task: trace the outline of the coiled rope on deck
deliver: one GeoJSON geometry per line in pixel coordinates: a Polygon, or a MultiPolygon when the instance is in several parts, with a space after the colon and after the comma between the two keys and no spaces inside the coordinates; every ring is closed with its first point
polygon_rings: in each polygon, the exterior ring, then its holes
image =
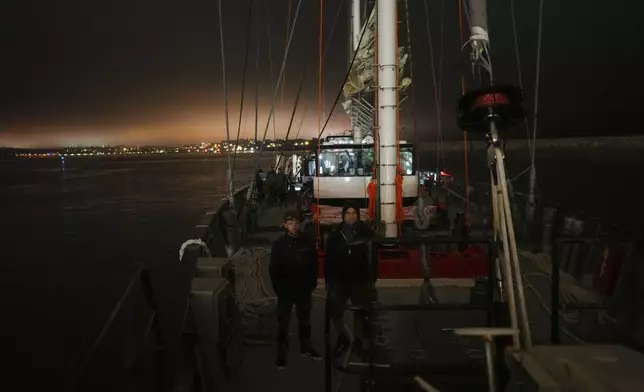
{"type": "Polygon", "coordinates": [[[270,256],[270,250],[263,247],[256,247],[251,249],[242,248],[238,251],[230,258],[230,262],[234,269],[235,283],[235,297],[237,306],[242,314],[254,318],[272,311],[275,305],[277,299],[269,285],[265,281],[264,276],[263,263],[266,263],[265,259],[270,256]]]}

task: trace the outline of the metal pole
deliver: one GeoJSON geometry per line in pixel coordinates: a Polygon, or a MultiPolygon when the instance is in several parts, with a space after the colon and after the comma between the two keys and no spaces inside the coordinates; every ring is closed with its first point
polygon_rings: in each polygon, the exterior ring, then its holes
{"type": "Polygon", "coordinates": [[[507,176],[504,161],[504,155],[501,148],[495,121],[490,121],[490,133],[492,137],[496,165],[497,179],[500,186],[501,193],[500,197],[502,205],[501,213],[505,215],[505,219],[507,234],[507,241],[505,244],[504,252],[509,252],[512,268],[513,277],[516,282],[516,293],[518,297],[518,302],[522,327],[521,330],[524,340],[524,348],[529,350],[532,345],[530,327],[527,315],[527,311],[522,281],[522,277],[516,243],[511,207],[509,201],[507,182],[507,176]]]}
{"type": "Polygon", "coordinates": [[[352,49],[354,52],[358,50],[358,46],[360,41],[361,31],[361,13],[360,0],[352,0],[352,49]]]}
{"type": "Polygon", "coordinates": [[[494,356],[493,358],[494,353],[492,349],[492,336],[483,336],[484,346],[485,344],[486,357],[486,361],[488,377],[488,392],[497,392],[497,386],[495,374],[494,363],[494,356]]]}
{"type": "Polygon", "coordinates": [[[537,126],[538,116],[539,86],[540,82],[540,65],[541,55],[542,33],[543,5],[544,1],[540,0],[539,17],[539,21],[537,47],[536,74],[535,83],[534,112],[531,149],[531,160],[529,190],[528,202],[527,206],[526,217],[529,224],[533,223],[536,205],[535,195],[536,181],[536,169],[535,165],[536,143],[537,126]]]}
{"type": "Polygon", "coordinates": [[[397,88],[396,61],[397,51],[396,44],[397,22],[396,18],[397,0],[379,0],[377,4],[378,44],[378,78],[379,86],[377,90],[378,100],[379,142],[379,173],[381,200],[380,208],[381,218],[385,225],[385,237],[393,238],[398,236],[398,226],[396,220],[396,187],[397,145],[396,134],[397,88]]]}
{"type": "MultiPolygon", "coordinates": [[[[351,0],[350,8],[350,17],[351,15],[349,30],[350,28],[350,47],[348,60],[350,67],[355,53],[359,47],[361,35],[361,7],[360,0],[351,0]]],[[[350,104],[351,106],[350,110],[351,116],[351,125],[354,143],[361,143],[363,138],[361,128],[358,122],[358,118],[356,113],[357,109],[355,108],[356,104],[356,98],[352,99],[350,104]]]]}
{"type": "MultiPolygon", "coordinates": [[[[495,211],[495,216],[498,220],[501,242],[503,244],[501,266],[503,273],[505,279],[503,283],[506,288],[505,292],[507,296],[511,326],[513,328],[518,329],[518,322],[516,302],[514,287],[514,278],[513,278],[508,246],[507,247],[508,240],[506,219],[500,198],[502,197],[501,190],[495,183],[496,179],[492,175],[492,190],[497,195],[492,197],[496,203],[494,206],[495,211]]],[[[519,337],[515,334],[513,337],[513,345],[515,349],[520,349],[520,344],[519,337]]],[[[489,147],[493,150],[493,145],[489,147]]]]}
{"type": "Polygon", "coordinates": [[[325,387],[324,385],[325,392],[331,392],[332,388],[331,385],[332,381],[331,376],[331,361],[332,361],[330,329],[330,307],[328,297],[325,301],[324,333],[325,351],[324,362],[325,360],[325,387]]]}
{"type": "MultiPolygon", "coordinates": [[[[498,204],[497,192],[497,188],[495,182],[494,175],[490,173],[491,192],[492,204],[492,216],[493,220],[492,225],[492,233],[494,241],[497,242],[500,235],[500,220],[497,206],[498,204]]],[[[505,299],[505,282],[503,281],[504,275],[501,269],[501,260],[497,251],[495,267],[495,271],[499,292],[501,298],[505,299]]],[[[517,328],[514,325],[513,328],[517,328]]]]}

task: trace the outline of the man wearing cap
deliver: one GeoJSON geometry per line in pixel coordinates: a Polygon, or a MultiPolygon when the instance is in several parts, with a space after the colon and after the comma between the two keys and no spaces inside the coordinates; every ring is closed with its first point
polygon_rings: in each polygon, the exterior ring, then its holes
{"type": "MultiPolygon", "coordinates": [[[[373,296],[373,284],[377,275],[372,269],[367,242],[375,235],[360,219],[359,208],[351,203],[346,203],[342,210],[342,222],[339,227],[330,232],[325,246],[325,276],[332,320],[338,336],[334,352],[334,356],[338,357],[348,349],[351,343],[343,318],[348,299],[355,306],[367,307],[373,296]]],[[[367,336],[367,320],[368,312],[364,310],[354,311],[354,335],[353,348],[357,354],[365,353],[366,348],[364,344],[367,336]]]]}
{"type": "Polygon", "coordinates": [[[284,226],[286,233],[274,242],[271,252],[269,271],[274,290],[278,298],[276,310],[278,325],[277,341],[278,351],[276,365],[280,370],[286,366],[288,350],[288,332],[293,305],[295,305],[297,315],[301,354],[319,361],[321,357],[311,345],[311,330],[310,317],[312,305],[312,293],[317,285],[317,251],[314,238],[300,231],[300,217],[298,212],[287,212],[284,217],[284,226]]]}

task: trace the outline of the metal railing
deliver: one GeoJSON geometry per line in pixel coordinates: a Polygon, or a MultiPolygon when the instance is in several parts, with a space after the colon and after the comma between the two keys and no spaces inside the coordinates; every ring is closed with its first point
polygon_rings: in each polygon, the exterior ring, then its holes
{"type": "MultiPolygon", "coordinates": [[[[112,391],[143,390],[172,391],[180,358],[185,326],[188,319],[191,284],[198,258],[206,253],[198,245],[189,245],[186,250],[176,272],[177,297],[173,298],[174,305],[167,308],[173,314],[166,314],[162,323],[159,317],[159,302],[155,295],[148,270],[144,267],[139,267],[98,333],[84,351],[67,376],[66,391],[112,391]]],[[[205,242],[213,256],[225,254],[225,231],[230,223],[221,215],[230,209],[229,199],[224,199],[216,211],[207,214],[197,226],[195,236],[205,242]]],[[[236,215],[243,213],[247,207],[246,199],[247,185],[234,192],[236,215]]],[[[247,223],[237,221],[237,225],[247,223]]],[[[241,231],[246,232],[245,224],[241,231]]]]}
{"type": "Polygon", "coordinates": [[[561,344],[560,332],[561,328],[559,311],[563,310],[586,311],[603,311],[610,312],[617,304],[621,304],[623,309],[628,299],[625,295],[627,291],[624,286],[628,284],[633,285],[638,283],[632,280],[628,283],[629,271],[633,271],[632,264],[638,239],[633,237],[608,237],[564,236],[554,237],[551,255],[551,266],[550,275],[552,279],[550,305],[551,312],[550,319],[550,343],[556,345],[561,344]],[[590,277],[594,282],[587,282],[586,285],[593,285],[603,277],[606,268],[611,268],[610,275],[606,277],[613,281],[608,283],[603,292],[598,293],[602,298],[602,304],[566,304],[564,308],[561,304],[561,271],[568,273],[580,281],[586,280],[590,277]],[[618,265],[607,265],[610,263],[618,263],[618,265]],[[614,268],[620,270],[615,273],[614,268]]]}
{"type": "MultiPolygon", "coordinates": [[[[497,244],[491,238],[464,238],[460,239],[417,237],[405,237],[401,238],[377,238],[363,244],[369,248],[369,261],[372,266],[371,270],[374,274],[378,269],[378,250],[388,248],[407,248],[431,245],[482,245],[487,247],[488,274],[486,278],[486,300],[484,304],[393,304],[387,305],[379,303],[375,299],[366,306],[348,306],[344,308],[353,312],[360,311],[367,311],[367,328],[369,343],[366,366],[359,370],[351,370],[348,365],[342,365],[332,358],[331,341],[331,312],[328,298],[325,305],[324,331],[325,341],[325,391],[331,391],[331,367],[343,373],[364,375],[369,382],[377,376],[411,376],[419,374],[421,370],[431,373],[432,369],[421,369],[417,366],[407,366],[385,369],[378,367],[378,374],[376,374],[376,365],[374,361],[374,314],[379,311],[394,311],[401,312],[420,311],[424,312],[445,310],[486,311],[486,326],[492,326],[496,325],[495,314],[495,304],[497,281],[495,263],[497,252],[497,244]]],[[[450,370],[444,367],[440,369],[434,368],[435,372],[444,373],[450,370]]],[[[459,368],[454,371],[460,372],[480,369],[465,369],[459,368]]],[[[485,366],[481,365],[481,374],[485,375],[485,366]]],[[[370,290],[375,290],[375,283],[370,290]]],[[[426,277],[425,282],[430,278],[426,277]]]]}
{"type": "Polygon", "coordinates": [[[162,390],[164,382],[163,364],[165,360],[166,348],[166,340],[159,323],[158,310],[148,272],[145,268],[140,267],[106,320],[100,331],[81,358],[69,377],[67,387],[68,391],[93,390],[91,391],[109,390],[118,385],[119,390],[125,390],[124,385],[132,387],[147,385],[149,390],[162,390]],[[130,321],[138,317],[142,317],[134,328],[130,326],[128,333],[123,330],[121,323],[130,321]],[[143,362],[151,356],[154,363],[152,369],[146,368],[143,362]],[[123,350],[116,350],[117,346],[123,350]],[[152,333],[153,340],[149,339],[152,333]]]}

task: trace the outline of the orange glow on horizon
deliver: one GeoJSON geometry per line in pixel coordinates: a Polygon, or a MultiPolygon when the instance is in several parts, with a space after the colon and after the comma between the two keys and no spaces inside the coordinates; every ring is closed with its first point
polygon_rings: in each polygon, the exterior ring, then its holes
{"type": "MultiPolygon", "coordinates": [[[[80,145],[124,145],[185,144],[206,141],[218,141],[225,140],[226,134],[224,116],[213,110],[212,114],[183,112],[174,116],[169,113],[156,117],[163,117],[144,122],[133,121],[136,125],[124,123],[123,125],[79,125],[7,126],[12,129],[12,133],[0,132],[0,146],[15,147],[46,147],[80,145]]],[[[247,108],[241,124],[240,139],[253,139],[255,134],[255,126],[254,109],[247,108]]],[[[275,134],[277,138],[285,138],[291,114],[290,109],[276,110],[275,134]]],[[[341,107],[337,107],[326,131],[337,132],[348,128],[350,123],[341,107]]],[[[298,138],[311,138],[317,135],[317,119],[311,113],[307,113],[298,138]]],[[[258,139],[262,139],[265,131],[269,108],[260,111],[258,123],[258,139]]],[[[231,109],[230,139],[236,139],[239,112],[231,109]]],[[[304,109],[300,109],[296,114],[289,137],[295,139],[304,109]]],[[[266,133],[266,139],[273,139],[274,134],[272,121],[266,133]]]]}

